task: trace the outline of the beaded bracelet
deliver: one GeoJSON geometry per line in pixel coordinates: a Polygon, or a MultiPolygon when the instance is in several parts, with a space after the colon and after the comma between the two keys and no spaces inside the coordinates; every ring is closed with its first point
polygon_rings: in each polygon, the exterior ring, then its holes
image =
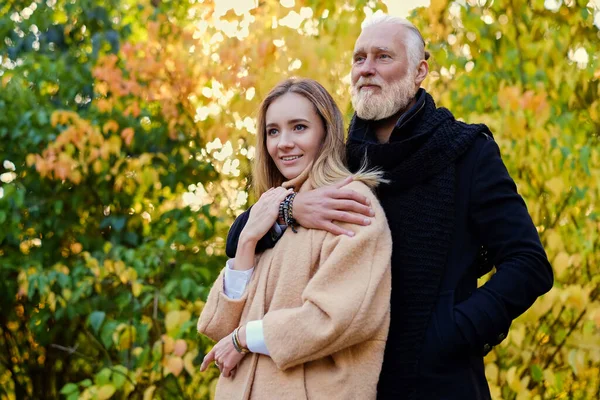
{"type": "Polygon", "coordinates": [[[289,201],[288,202],[287,213],[285,213],[285,220],[287,226],[292,227],[291,228],[294,233],[297,233],[296,226],[297,225],[296,221],[293,217],[293,201],[297,194],[296,192],[295,192],[291,194],[285,199],[289,201]]]}
{"type": "Polygon", "coordinates": [[[293,232],[297,233],[295,226],[297,225],[296,221],[293,217],[293,201],[297,193],[293,192],[287,196],[279,205],[279,219],[285,223],[286,225],[291,227],[293,232]]]}
{"type": "Polygon", "coordinates": [[[279,208],[279,216],[278,220],[283,223],[285,223],[285,216],[284,209],[286,205],[286,200],[288,199],[289,195],[280,203],[279,208]]]}

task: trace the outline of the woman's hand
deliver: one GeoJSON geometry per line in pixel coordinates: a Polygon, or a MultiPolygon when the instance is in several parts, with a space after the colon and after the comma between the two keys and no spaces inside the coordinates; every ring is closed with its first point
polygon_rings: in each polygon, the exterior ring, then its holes
{"type": "Polygon", "coordinates": [[[220,340],[206,356],[205,356],[201,365],[200,371],[203,372],[207,369],[210,363],[214,361],[217,366],[220,370],[223,377],[232,377],[237,366],[246,354],[237,352],[237,351],[233,345],[232,336],[233,333],[220,340]]]}
{"type": "Polygon", "coordinates": [[[279,214],[279,208],[280,204],[289,194],[293,193],[293,189],[286,189],[281,186],[276,188],[272,188],[263,193],[258,201],[252,206],[248,220],[240,236],[244,236],[248,240],[257,242],[271,229],[278,218],[279,214]]]}

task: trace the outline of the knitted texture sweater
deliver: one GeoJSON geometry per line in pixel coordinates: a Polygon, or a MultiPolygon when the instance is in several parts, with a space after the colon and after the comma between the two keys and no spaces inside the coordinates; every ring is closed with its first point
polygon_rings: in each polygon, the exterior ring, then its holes
{"type": "Polygon", "coordinates": [[[456,121],[448,110],[437,107],[429,94],[420,90],[416,107],[398,121],[389,143],[381,144],[375,141],[368,122],[354,118],[350,127],[350,136],[348,142],[348,162],[352,170],[358,169],[366,155],[370,167],[377,167],[383,171],[390,184],[379,186],[378,196],[388,219],[394,245],[392,257],[393,287],[391,301],[391,324],[378,391],[389,397],[400,396],[404,399],[416,399],[420,397],[416,390],[417,372],[422,343],[439,290],[448,251],[454,230],[455,183],[456,179],[455,162],[470,146],[479,132],[489,130],[483,125],[469,125],[456,121]]]}
{"type": "MultiPolygon", "coordinates": [[[[323,231],[298,228],[298,234],[287,229],[274,248],[256,257],[255,271],[242,298],[233,300],[223,294],[223,272],[218,278],[211,290],[198,323],[198,331],[216,341],[231,333],[236,327],[249,321],[262,319],[266,345],[271,355],[249,354],[241,362],[233,379],[220,377],[216,389],[216,399],[374,399],[383,359],[386,338],[388,334],[391,284],[390,261],[392,244],[389,228],[383,211],[377,199],[368,187],[359,182],[353,182],[346,186],[368,197],[377,215],[369,226],[345,226],[357,233],[354,237],[336,236],[323,231]]],[[[311,188],[308,180],[302,184],[301,191],[311,188]]]]}

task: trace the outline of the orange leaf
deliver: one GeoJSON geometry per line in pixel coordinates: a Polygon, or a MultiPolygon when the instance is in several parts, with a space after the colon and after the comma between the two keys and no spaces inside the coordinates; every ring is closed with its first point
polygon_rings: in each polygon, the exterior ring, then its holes
{"type": "Polygon", "coordinates": [[[170,357],[168,361],[168,363],[167,368],[174,374],[172,375],[178,376],[182,371],[184,366],[183,361],[180,357],[170,357]]]}
{"type": "Polygon", "coordinates": [[[117,132],[119,127],[116,121],[112,120],[110,120],[103,125],[103,131],[105,134],[111,132],[109,131],[116,132],[117,132]]]}
{"type": "Polygon", "coordinates": [[[175,341],[174,348],[174,355],[181,357],[185,353],[187,349],[187,345],[186,341],[182,339],[179,339],[175,341]]]}
{"type": "Polygon", "coordinates": [[[134,132],[133,128],[129,127],[128,127],[121,132],[121,137],[124,141],[127,146],[129,146],[130,145],[132,141],[134,136],[134,132]]]}

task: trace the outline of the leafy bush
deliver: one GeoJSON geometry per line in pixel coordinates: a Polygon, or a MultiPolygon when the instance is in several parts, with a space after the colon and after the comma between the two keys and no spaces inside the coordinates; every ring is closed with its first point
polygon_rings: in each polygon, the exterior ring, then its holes
{"type": "MultiPolygon", "coordinates": [[[[211,283],[224,264],[224,237],[235,215],[247,206],[249,163],[254,153],[255,117],[258,101],[282,78],[293,75],[313,77],[326,85],[350,118],[348,76],[353,45],[364,16],[382,5],[360,0],[353,2],[304,0],[289,9],[272,0],[247,12],[240,7],[229,11],[222,2],[56,0],[26,4],[13,1],[0,5],[0,114],[0,224],[0,399],[210,398],[218,371],[198,372],[199,362],[212,343],[197,335],[194,327],[211,283]]],[[[432,54],[430,78],[425,83],[438,102],[466,121],[488,123],[501,147],[504,159],[528,205],[556,273],[556,287],[513,324],[509,337],[486,357],[486,370],[494,398],[514,399],[597,398],[600,391],[600,345],[598,175],[600,171],[600,84],[598,10],[586,1],[567,1],[554,11],[544,8],[544,1],[496,0],[492,2],[432,0],[431,6],[414,11],[412,19],[422,31],[432,54]]]]}

